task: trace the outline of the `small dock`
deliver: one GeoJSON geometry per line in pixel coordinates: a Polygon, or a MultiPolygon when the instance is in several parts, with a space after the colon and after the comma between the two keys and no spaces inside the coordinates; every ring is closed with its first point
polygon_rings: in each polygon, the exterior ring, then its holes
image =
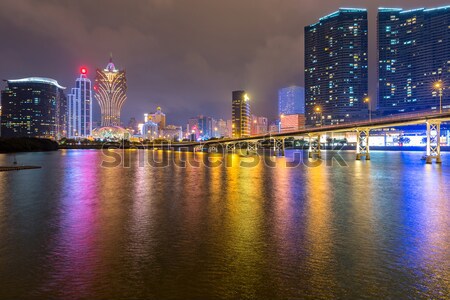
{"type": "Polygon", "coordinates": [[[25,170],[32,169],[39,169],[43,167],[39,166],[0,166],[0,172],[13,171],[25,170]]]}

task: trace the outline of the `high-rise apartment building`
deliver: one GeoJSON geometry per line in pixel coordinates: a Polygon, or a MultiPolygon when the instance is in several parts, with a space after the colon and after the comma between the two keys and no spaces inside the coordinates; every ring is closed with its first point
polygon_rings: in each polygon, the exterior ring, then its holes
{"type": "Polygon", "coordinates": [[[34,77],[14,80],[6,80],[8,86],[1,93],[2,112],[1,127],[1,135],[4,137],[36,137],[58,139],[66,136],[66,111],[67,101],[64,92],[65,87],[60,86],[56,80],[47,78],[34,77]]]}
{"type": "Polygon", "coordinates": [[[320,124],[331,125],[366,118],[368,109],[364,99],[368,91],[368,32],[367,11],[364,9],[342,8],[337,11],[322,18],[316,23],[305,27],[305,109],[307,125],[313,126],[320,124]]]}
{"type": "MultiPolygon", "coordinates": [[[[398,8],[380,8],[378,12],[378,76],[379,80],[378,95],[379,110],[384,114],[392,114],[413,111],[429,110],[431,109],[438,110],[440,105],[439,92],[433,88],[433,83],[441,79],[444,85],[450,85],[450,6],[426,9],[403,10],[398,8]]],[[[450,108],[450,93],[443,93],[443,105],[450,108]]]]}
{"type": "Polygon", "coordinates": [[[250,109],[249,98],[245,91],[233,91],[232,94],[232,136],[236,138],[242,137],[246,137],[250,136],[251,130],[251,114],[250,109]]]}
{"type": "Polygon", "coordinates": [[[67,95],[68,101],[67,109],[68,131],[68,137],[74,138],[75,137],[88,137],[92,135],[93,124],[92,123],[92,98],[91,81],[87,77],[87,69],[83,67],[80,70],[80,74],[76,81],[75,88],[71,88],[71,93],[67,95]]]}

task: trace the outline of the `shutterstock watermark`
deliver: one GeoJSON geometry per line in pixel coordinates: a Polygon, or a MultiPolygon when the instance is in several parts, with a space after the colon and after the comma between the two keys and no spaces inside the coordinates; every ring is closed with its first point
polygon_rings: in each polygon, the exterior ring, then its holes
{"type": "Polygon", "coordinates": [[[286,148],[286,147],[277,148],[270,144],[259,144],[255,147],[244,142],[235,144],[232,148],[228,142],[220,142],[199,144],[191,143],[168,143],[161,144],[132,144],[104,143],[101,150],[103,157],[101,166],[105,168],[123,168],[140,167],[165,168],[169,167],[190,168],[231,168],[237,166],[243,168],[255,168],[262,164],[270,168],[282,167],[287,168],[307,167],[312,168],[323,166],[335,166],[348,167],[347,163],[341,154],[343,146],[339,145],[330,146],[323,150],[310,152],[310,146],[305,144],[301,147],[286,148]]]}

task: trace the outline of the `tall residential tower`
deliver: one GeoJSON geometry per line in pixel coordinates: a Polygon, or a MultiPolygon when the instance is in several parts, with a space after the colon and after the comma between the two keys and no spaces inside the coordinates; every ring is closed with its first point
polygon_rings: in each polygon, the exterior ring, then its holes
{"type": "MultiPolygon", "coordinates": [[[[428,110],[432,109],[439,110],[439,92],[433,89],[433,83],[441,79],[445,86],[450,86],[450,6],[427,9],[404,10],[396,8],[380,8],[378,12],[378,56],[379,62],[378,73],[379,81],[378,98],[380,111],[384,114],[392,114],[413,111],[428,110]]],[[[443,104],[450,107],[450,94],[443,92],[443,104]]]]}
{"type": "Polygon", "coordinates": [[[320,124],[336,124],[366,118],[368,110],[364,100],[368,90],[368,32],[367,11],[363,9],[342,8],[337,11],[322,18],[316,23],[305,27],[305,89],[306,119],[307,125],[313,126],[320,124]]]}
{"type": "Polygon", "coordinates": [[[95,88],[94,86],[95,96],[99,103],[101,111],[101,124],[103,127],[108,126],[120,126],[120,113],[123,105],[126,100],[126,94],[127,88],[125,71],[116,69],[111,57],[109,62],[105,69],[97,69],[96,71],[95,88]]]}

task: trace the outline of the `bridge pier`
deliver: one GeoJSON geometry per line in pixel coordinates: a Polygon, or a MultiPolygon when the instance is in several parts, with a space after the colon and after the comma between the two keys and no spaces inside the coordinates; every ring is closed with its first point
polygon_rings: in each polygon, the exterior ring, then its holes
{"type": "Polygon", "coordinates": [[[274,155],[275,155],[285,156],[285,138],[270,138],[273,139],[273,147],[274,155]]]}
{"type": "Polygon", "coordinates": [[[236,144],[234,143],[225,143],[225,149],[227,153],[230,152],[234,153],[236,149],[236,144]]]}
{"type": "Polygon", "coordinates": [[[317,158],[320,159],[321,157],[321,146],[320,144],[321,134],[317,135],[317,143],[314,145],[312,138],[313,137],[312,135],[308,135],[309,137],[309,149],[308,156],[309,158],[313,158],[313,155],[316,154],[317,158]]]}
{"type": "Polygon", "coordinates": [[[359,127],[356,131],[357,135],[356,152],[356,160],[361,160],[362,157],[365,157],[366,160],[370,160],[370,150],[369,143],[370,129],[359,129],[359,127]]]}
{"type": "Polygon", "coordinates": [[[194,154],[196,152],[202,152],[203,150],[203,145],[200,144],[200,145],[195,146],[193,150],[194,150],[194,154]]]}
{"type": "Polygon", "coordinates": [[[428,164],[432,164],[433,159],[435,159],[437,164],[442,162],[440,148],[440,128],[441,122],[439,121],[427,121],[427,136],[426,163],[428,164]]]}
{"type": "Polygon", "coordinates": [[[217,153],[218,151],[218,145],[214,144],[210,145],[208,148],[208,152],[211,153],[217,153]]]}
{"type": "Polygon", "coordinates": [[[258,142],[256,141],[247,141],[247,153],[257,153],[258,147],[258,142]]]}

